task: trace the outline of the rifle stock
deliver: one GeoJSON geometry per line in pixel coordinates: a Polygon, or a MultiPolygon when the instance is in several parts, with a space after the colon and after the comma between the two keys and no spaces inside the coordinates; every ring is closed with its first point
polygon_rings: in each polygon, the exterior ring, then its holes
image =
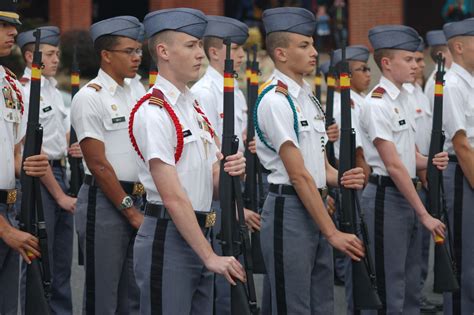
{"type": "MultiPolygon", "coordinates": [[[[333,66],[332,55],[327,79],[327,86],[326,109],[326,130],[330,126],[335,123],[334,114],[334,101],[335,83],[336,85],[335,77],[336,73],[334,65],[333,66]]],[[[328,161],[332,167],[336,167],[336,161],[334,147],[334,142],[328,141],[326,145],[326,150],[328,161]]]]}
{"type": "MultiPolygon", "coordinates": [[[[21,205],[21,226],[24,231],[29,233],[38,237],[41,253],[41,258],[33,258],[31,264],[27,265],[26,281],[25,312],[26,315],[41,314],[50,314],[48,299],[50,282],[49,257],[47,242],[47,236],[43,212],[39,178],[28,176],[22,168],[21,173],[22,194],[21,205]]],[[[27,157],[40,154],[42,142],[43,130],[39,122],[39,114],[41,79],[41,65],[42,55],[39,49],[40,45],[41,30],[37,29],[34,34],[36,40],[31,75],[31,84],[28,119],[22,163],[27,157]]]]}
{"type": "MultiPolygon", "coordinates": [[[[256,154],[252,153],[248,148],[249,142],[255,137],[255,130],[253,118],[253,115],[248,115],[247,128],[247,145],[245,153],[246,163],[246,175],[244,193],[244,202],[246,208],[260,214],[259,206],[257,186],[261,184],[259,174],[260,171],[259,166],[260,163],[256,154]]],[[[256,44],[253,47],[253,61],[248,61],[248,65],[250,65],[250,69],[247,73],[251,77],[247,77],[248,89],[247,97],[248,101],[248,113],[253,113],[254,108],[258,93],[258,77],[259,65],[257,59],[256,44]]],[[[255,273],[265,273],[265,267],[261,250],[260,241],[260,233],[257,231],[251,233],[251,253],[253,260],[253,269],[255,273]]]]}
{"type": "MultiPolygon", "coordinates": [[[[71,175],[70,181],[69,196],[77,197],[78,193],[83,181],[84,177],[84,171],[82,167],[82,158],[75,158],[68,154],[68,160],[70,165],[71,175]]],[[[71,97],[74,98],[75,94],[79,91],[80,85],[80,71],[78,62],[77,57],[77,50],[75,46],[73,54],[73,60],[71,68],[71,97]]],[[[70,133],[69,146],[77,142],[77,135],[74,129],[71,124],[70,133]]]]}
{"type": "MultiPolygon", "coordinates": [[[[355,310],[370,309],[379,309],[383,306],[378,295],[374,270],[372,266],[367,229],[363,216],[360,210],[360,204],[355,190],[345,188],[341,185],[341,207],[342,211],[341,228],[346,233],[358,234],[357,228],[357,214],[359,214],[361,235],[365,244],[366,256],[359,262],[352,260],[353,301],[355,310]]],[[[355,167],[355,132],[352,126],[351,118],[350,91],[349,65],[345,59],[345,48],[343,47],[339,73],[340,77],[341,99],[341,134],[340,145],[339,168],[339,179],[347,171],[355,167]]]]}
{"type": "MultiPolygon", "coordinates": [[[[444,211],[446,221],[448,219],[443,192],[443,183],[442,172],[435,167],[432,161],[434,156],[443,150],[444,140],[444,133],[442,129],[443,102],[444,66],[444,60],[441,54],[438,54],[437,69],[435,80],[435,93],[433,113],[432,132],[429,151],[427,174],[429,197],[429,207],[431,215],[436,218],[442,220],[444,211]]],[[[435,240],[434,280],[434,292],[442,293],[445,292],[453,292],[459,290],[459,286],[458,277],[451,244],[451,237],[449,237],[449,221],[448,223],[448,243],[446,243],[444,238],[437,236],[435,240]],[[449,245],[452,251],[448,250],[449,245]]]]}
{"type": "Polygon", "coordinates": [[[253,282],[253,273],[251,263],[251,255],[247,255],[250,248],[248,233],[245,223],[241,223],[243,219],[243,203],[240,188],[240,184],[239,179],[231,176],[224,171],[224,162],[226,157],[237,152],[238,146],[238,139],[234,132],[234,70],[233,61],[230,57],[231,43],[230,39],[227,38],[223,41],[226,46],[226,55],[224,75],[224,117],[222,141],[222,154],[225,156],[221,163],[219,183],[219,193],[222,212],[222,219],[220,237],[223,254],[226,256],[233,256],[237,257],[239,253],[243,253],[247,278],[247,288],[242,281],[235,279],[236,285],[231,287],[231,315],[259,314],[255,298],[255,293],[250,290],[255,290],[253,282]],[[237,223],[236,216],[236,210],[237,208],[240,224],[237,223]]]}

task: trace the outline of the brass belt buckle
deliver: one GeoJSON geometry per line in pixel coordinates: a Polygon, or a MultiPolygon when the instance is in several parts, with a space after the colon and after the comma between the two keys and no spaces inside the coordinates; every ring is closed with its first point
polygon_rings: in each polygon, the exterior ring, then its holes
{"type": "Polygon", "coordinates": [[[212,212],[206,215],[205,225],[205,228],[209,228],[214,226],[216,222],[216,212],[212,212]]]}
{"type": "Polygon", "coordinates": [[[145,192],[145,190],[143,184],[139,183],[134,183],[132,194],[133,195],[138,196],[142,196],[145,192]]]}
{"type": "Polygon", "coordinates": [[[11,190],[10,189],[7,193],[7,198],[6,203],[9,204],[14,204],[16,202],[17,196],[17,190],[15,189],[11,190]]]}
{"type": "Polygon", "coordinates": [[[422,188],[422,182],[419,180],[417,180],[415,186],[417,191],[420,191],[422,188]]]}
{"type": "Polygon", "coordinates": [[[328,193],[328,189],[329,188],[325,187],[323,188],[322,188],[320,192],[322,199],[325,199],[327,197],[328,193]]]}

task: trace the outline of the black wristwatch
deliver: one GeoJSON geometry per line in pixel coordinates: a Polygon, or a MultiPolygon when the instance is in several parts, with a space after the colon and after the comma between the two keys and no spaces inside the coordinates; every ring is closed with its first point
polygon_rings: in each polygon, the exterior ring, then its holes
{"type": "Polygon", "coordinates": [[[125,209],[127,209],[133,206],[134,204],[132,197],[128,195],[126,195],[123,199],[121,203],[118,207],[119,210],[121,211],[125,209]]]}

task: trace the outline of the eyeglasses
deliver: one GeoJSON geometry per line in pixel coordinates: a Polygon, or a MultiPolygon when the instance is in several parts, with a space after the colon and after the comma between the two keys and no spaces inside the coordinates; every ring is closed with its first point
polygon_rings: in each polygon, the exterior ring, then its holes
{"type": "Polygon", "coordinates": [[[361,66],[363,67],[360,67],[352,70],[354,71],[369,72],[371,71],[371,68],[366,66],[361,66]]]}
{"type": "Polygon", "coordinates": [[[136,55],[140,57],[143,55],[143,50],[140,48],[135,48],[137,49],[128,48],[130,49],[119,50],[115,50],[109,49],[108,51],[114,52],[118,52],[126,54],[131,57],[134,55],[136,55]]]}

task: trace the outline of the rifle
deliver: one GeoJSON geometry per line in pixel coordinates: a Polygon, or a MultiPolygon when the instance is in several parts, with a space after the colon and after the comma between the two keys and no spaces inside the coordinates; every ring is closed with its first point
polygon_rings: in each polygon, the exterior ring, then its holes
{"type": "MultiPolygon", "coordinates": [[[[71,174],[69,194],[74,197],[77,197],[78,193],[83,181],[84,177],[84,171],[82,167],[82,158],[75,158],[69,155],[68,154],[68,159],[70,166],[71,174]]],[[[80,86],[80,71],[78,62],[77,57],[77,49],[75,46],[73,54],[73,60],[71,68],[71,97],[73,98],[79,90],[80,86]]],[[[77,135],[74,129],[71,124],[70,130],[70,134],[69,145],[78,142],[77,135]]]]}
{"type": "MultiPolygon", "coordinates": [[[[22,230],[38,237],[41,253],[41,258],[33,258],[31,264],[27,265],[26,280],[25,315],[40,314],[51,314],[48,303],[50,284],[50,269],[46,226],[44,217],[39,178],[26,175],[22,168],[21,173],[22,196],[21,203],[21,226],[22,230]]],[[[40,88],[41,90],[41,70],[42,54],[40,50],[41,29],[36,29],[34,35],[36,39],[31,75],[31,83],[28,120],[24,148],[22,165],[27,157],[40,154],[41,152],[43,129],[39,122],[40,88]]]]}
{"type": "Polygon", "coordinates": [[[154,85],[156,81],[156,79],[158,75],[158,70],[157,65],[153,62],[152,61],[150,66],[149,73],[149,88],[152,88],[154,85]]]}
{"type": "MultiPolygon", "coordinates": [[[[253,115],[248,115],[247,128],[247,147],[245,151],[246,165],[246,176],[244,194],[245,209],[246,208],[260,214],[260,210],[257,189],[257,184],[262,185],[261,180],[257,180],[261,177],[260,163],[258,157],[248,149],[248,145],[255,135],[255,130],[253,118],[253,115]]],[[[247,59],[247,67],[250,63],[250,71],[250,78],[247,77],[248,91],[247,95],[248,113],[253,113],[255,104],[258,94],[258,71],[259,65],[257,61],[257,48],[255,44],[253,47],[253,61],[251,62],[247,59]]],[[[261,250],[260,241],[260,233],[257,231],[251,233],[251,246],[252,252],[254,273],[265,273],[265,267],[261,250]]],[[[249,53],[247,50],[247,54],[249,57],[249,53]]]]}
{"type": "MultiPolygon", "coordinates": [[[[437,66],[433,115],[432,130],[428,160],[427,174],[429,205],[431,215],[436,218],[442,220],[443,216],[448,221],[442,176],[442,172],[433,165],[433,158],[437,153],[442,152],[445,138],[442,128],[443,102],[443,88],[445,71],[444,66],[445,60],[440,53],[437,57],[437,66]]],[[[445,243],[445,238],[438,236],[435,237],[434,279],[434,292],[440,293],[457,291],[459,288],[458,276],[453,251],[449,226],[449,222],[447,222],[448,236],[448,244],[445,243]]]]}
{"type": "MultiPolygon", "coordinates": [[[[318,100],[321,101],[321,91],[322,79],[322,75],[321,70],[319,66],[320,62],[320,60],[319,53],[316,58],[315,76],[314,80],[315,90],[315,95],[318,100]]],[[[315,48],[317,49],[317,47],[315,44],[315,48]]]]}
{"type": "Polygon", "coordinates": [[[233,61],[230,57],[231,45],[231,39],[227,38],[223,41],[226,46],[226,56],[224,74],[224,116],[222,142],[222,154],[225,156],[221,162],[219,191],[222,214],[221,232],[219,237],[224,256],[239,256],[242,252],[243,256],[247,280],[246,285],[235,278],[236,285],[231,287],[231,315],[259,314],[259,310],[257,306],[256,299],[255,287],[253,279],[253,269],[249,234],[244,219],[242,195],[239,178],[231,176],[224,171],[224,162],[226,157],[236,153],[238,149],[238,139],[234,132],[234,68],[233,61]],[[235,212],[237,208],[238,221],[237,223],[235,212]]]}
{"type": "MultiPolygon", "coordinates": [[[[326,112],[326,130],[330,126],[335,123],[334,114],[333,116],[334,110],[334,100],[335,82],[336,70],[333,64],[333,56],[331,55],[330,65],[327,77],[327,89],[326,112]]],[[[326,149],[328,161],[332,167],[336,167],[336,161],[334,147],[334,142],[328,141],[326,145],[326,149]]]]}
{"type": "MultiPolygon", "coordinates": [[[[366,249],[366,256],[359,262],[352,260],[352,277],[354,310],[369,309],[380,309],[382,304],[377,292],[376,278],[370,251],[367,227],[362,213],[358,196],[356,190],[344,188],[341,184],[340,188],[341,196],[341,207],[342,211],[341,220],[341,230],[347,233],[357,234],[357,215],[360,220],[360,233],[366,249]]],[[[345,47],[343,47],[339,73],[340,77],[341,99],[341,137],[340,142],[339,173],[339,183],[343,173],[355,167],[355,131],[352,127],[351,118],[351,109],[349,67],[348,63],[345,58],[345,47]]]]}

